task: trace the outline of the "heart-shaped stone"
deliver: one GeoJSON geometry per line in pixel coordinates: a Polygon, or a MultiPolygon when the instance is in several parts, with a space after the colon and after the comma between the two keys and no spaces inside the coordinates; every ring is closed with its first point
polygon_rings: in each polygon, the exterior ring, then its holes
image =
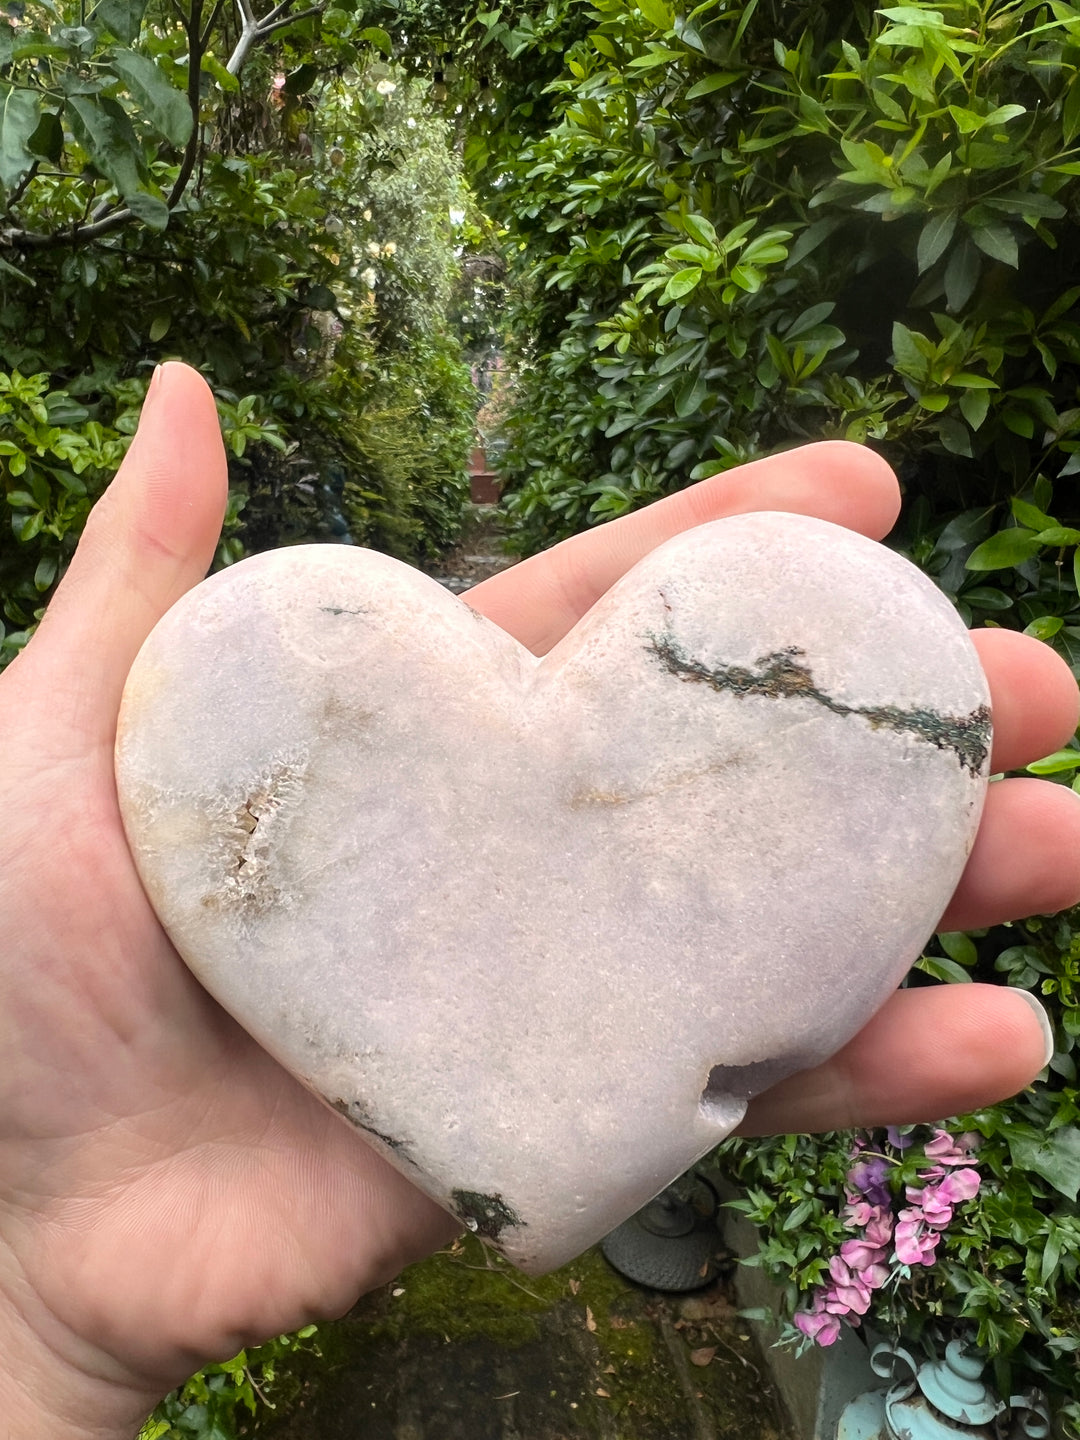
{"type": "Polygon", "coordinates": [[[278,1059],[350,1121],[401,1171],[527,1271],[560,1265],[648,1200],[737,1125],[750,1095],[834,1052],[878,1009],[918,954],[956,884],[973,841],[985,789],[990,724],[983,672],[960,620],[932,584],[897,554],[823,521],[759,513],[707,524],[666,543],[625,576],[542,661],[424,575],[379,554],[341,547],[303,547],[256,556],[187,594],[147,640],[127,684],[118,737],[118,784],[127,834],[148,894],[177,948],[201,981],[278,1059]]]}

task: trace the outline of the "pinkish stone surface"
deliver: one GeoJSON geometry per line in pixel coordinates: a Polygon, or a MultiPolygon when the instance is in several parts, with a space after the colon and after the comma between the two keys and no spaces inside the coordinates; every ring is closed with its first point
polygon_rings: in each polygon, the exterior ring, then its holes
{"type": "Polygon", "coordinates": [[[527,1271],[560,1265],[644,1203],[737,1125],[750,1094],[835,1052],[879,1007],[920,952],[958,880],[975,835],[987,776],[988,698],[978,659],[958,617],[929,581],[892,552],[822,521],[760,513],[712,523],[675,538],[635,567],[543,661],[417,571],[378,554],[342,547],[305,547],[258,555],[187,594],[149,637],[128,680],[116,752],[124,822],[147,892],[180,953],[204,985],[285,1065],[343,1114],[407,1176],[527,1271]]]}

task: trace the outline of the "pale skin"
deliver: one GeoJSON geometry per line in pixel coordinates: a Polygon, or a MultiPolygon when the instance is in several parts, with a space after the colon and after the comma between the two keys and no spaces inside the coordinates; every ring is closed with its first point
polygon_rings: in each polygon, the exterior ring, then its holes
{"type": "MultiPolygon", "coordinates": [[[[124,679],[141,642],[164,611],[203,576],[213,556],[227,485],[213,400],[197,374],[174,363],[158,372],[132,452],[90,521],[73,563],[34,641],[0,679],[0,1356],[0,1438],[11,1440],[130,1440],[159,1397],[205,1362],[282,1331],[344,1311],[358,1296],[449,1239],[457,1226],[270,1060],[195,984],[158,925],[134,873],[118,818],[112,768],[114,730],[124,679]]],[[[756,1101],[745,1131],[806,1130],[941,1118],[1009,1095],[1029,1082],[1045,1062],[1045,1040],[1034,1012],[1020,997],[996,986],[956,986],[899,993],[835,1059],[756,1101]]],[[[882,460],[856,447],[832,442],[750,464],[532,559],[474,589],[468,601],[541,654],[636,560],[671,534],[713,518],[754,509],[782,509],[820,516],[881,539],[897,517],[898,486],[882,460]]],[[[1080,899],[1080,801],[1068,789],[1025,778],[994,784],[971,860],[941,925],[955,930],[1061,908],[1080,899]]],[[[1066,667],[1043,645],[1007,631],[982,630],[975,637],[994,695],[996,772],[1017,768],[1063,744],[1077,724],[1078,694],[1066,667]]]]}

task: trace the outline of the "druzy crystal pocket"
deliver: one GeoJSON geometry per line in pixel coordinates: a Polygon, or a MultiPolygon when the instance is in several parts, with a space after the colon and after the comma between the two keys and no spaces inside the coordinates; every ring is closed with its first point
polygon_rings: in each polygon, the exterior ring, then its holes
{"type": "Polygon", "coordinates": [[[879,1007],[919,953],[958,880],[974,838],[986,785],[990,732],[986,682],[964,627],[935,587],[896,553],[822,521],[764,512],[710,523],[667,542],[624,577],[553,652],[540,660],[431,580],[391,558],[347,547],[300,547],[257,556],[203,583],[168,613],[144,646],[127,684],[117,746],[117,775],[126,831],[149,896],[177,949],[205,986],[258,1040],[418,1185],[527,1271],[553,1268],[611,1229],[733,1129],[752,1094],[836,1051],[879,1007]]]}

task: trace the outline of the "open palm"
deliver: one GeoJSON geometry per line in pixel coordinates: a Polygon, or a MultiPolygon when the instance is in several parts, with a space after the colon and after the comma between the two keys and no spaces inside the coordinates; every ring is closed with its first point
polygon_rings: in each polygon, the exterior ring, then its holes
{"type": "MultiPolygon", "coordinates": [[[[36,638],[0,681],[0,815],[0,1354],[0,1409],[15,1436],[129,1436],[158,1396],[205,1361],[316,1317],[333,1314],[453,1233],[455,1225],[252,1043],[191,978],[152,915],[127,852],[113,790],[112,751],[120,693],[135,652],[159,616],[204,573],[213,552],[225,494],[225,467],[212,399],[195,373],[175,364],[160,370],[124,469],[92,517],[74,563],[36,638]]],[[[747,1128],[805,1128],[937,1117],[1006,1095],[1028,1081],[1044,1061],[1044,1038],[1034,1012],[1014,993],[977,986],[902,993],[834,1061],[754,1102],[747,1128]]],[[[895,518],[896,485],[879,459],[854,447],[826,444],[745,467],[509,570],[472,592],[469,601],[539,652],[548,649],[634,560],[675,532],[730,512],[779,508],[820,515],[880,539],[895,518]]],[[[946,923],[971,926],[1071,903],[1080,893],[1080,806],[1070,791],[1031,780],[994,786],[976,849],[946,923]]],[[[1077,699],[1070,675],[1046,648],[1004,631],[978,636],[995,700],[995,769],[1016,767],[1058,746],[1075,726],[1077,699]]]]}

